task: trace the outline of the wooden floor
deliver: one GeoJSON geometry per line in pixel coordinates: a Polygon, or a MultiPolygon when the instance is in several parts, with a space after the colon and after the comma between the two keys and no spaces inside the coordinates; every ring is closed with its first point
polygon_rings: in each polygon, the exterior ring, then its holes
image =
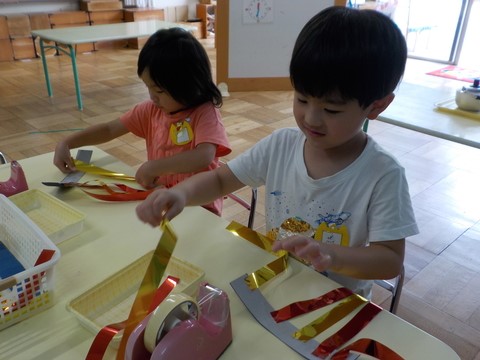
{"type": "MultiPolygon", "coordinates": [[[[372,121],[368,132],[382,145],[395,154],[406,168],[421,234],[408,239],[406,261],[406,281],[397,315],[451,345],[463,360],[480,358],[480,150],[439,139],[376,121],[372,121]]],[[[48,58],[54,94],[52,99],[47,98],[41,60],[0,62],[0,149],[10,159],[16,160],[52,151],[57,141],[73,131],[116,118],[136,103],[148,97],[147,90],[135,74],[138,50],[118,49],[78,55],[78,64],[85,110],[77,111],[70,63],[66,56],[48,58]]],[[[278,128],[295,125],[292,113],[292,92],[246,92],[229,94],[221,111],[234,152],[227,158],[232,158],[278,128]]],[[[137,166],[146,158],[143,142],[131,134],[100,147],[132,166],[137,166]]],[[[434,65],[409,60],[406,80],[434,86],[460,87],[462,83],[426,75],[426,71],[442,67],[441,63],[434,65]]],[[[223,216],[246,224],[247,210],[227,199],[223,216]]],[[[264,229],[264,217],[263,200],[261,195],[254,225],[261,233],[264,229]]],[[[375,287],[374,301],[388,307],[389,293],[375,287]]],[[[215,66],[213,39],[203,41],[215,66]]],[[[248,200],[250,189],[239,192],[248,200]]]]}

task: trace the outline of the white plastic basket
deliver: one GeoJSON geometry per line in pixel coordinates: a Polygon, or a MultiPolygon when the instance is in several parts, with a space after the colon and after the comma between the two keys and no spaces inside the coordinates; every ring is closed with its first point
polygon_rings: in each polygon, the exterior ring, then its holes
{"type": "Polygon", "coordinates": [[[58,244],[82,232],[85,218],[85,214],[79,211],[62,201],[49,194],[37,189],[32,189],[10,196],[9,199],[19,208],[56,244],[58,244]]]}
{"type": "Polygon", "coordinates": [[[54,266],[60,258],[60,251],[38,226],[20,210],[4,195],[0,194],[0,239],[11,253],[22,265],[25,270],[0,281],[0,330],[17,323],[52,306],[53,302],[54,282],[54,266]],[[34,266],[43,250],[55,250],[50,260],[36,266],[34,266]]]}
{"type": "MultiPolygon", "coordinates": [[[[97,334],[104,326],[126,320],[127,319],[131,308],[146,271],[154,252],[151,251],[79,296],[69,302],[66,308],[75,315],[82,325],[94,334],[97,334]]],[[[161,282],[169,275],[179,278],[180,280],[179,284],[175,287],[174,292],[182,292],[195,298],[198,291],[198,287],[204,276],[204,271],[197,267],[185,261],[176,258],[172,256],[167,266],[161,282]]],[[[118,348],[122,334],[117,334],[112,340],[110,344],[113,348],[118,348]]]]}

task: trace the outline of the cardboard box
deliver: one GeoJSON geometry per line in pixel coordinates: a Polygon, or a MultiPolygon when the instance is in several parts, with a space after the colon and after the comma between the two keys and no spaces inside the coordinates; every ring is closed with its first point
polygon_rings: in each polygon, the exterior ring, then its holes
{"type": "MultiPolygon", "coordinates": [[[[155,19],[156,20],[165,20],[165,13],[163,9],[138,8],[132,9],[124,9],[124,18],[125,22],[129,22],[155,19]]],[[[143,38],[131,39],[128,40],[128,47],[136,49],[141,49],[149,37],[141,37],[143,38]]]]}
{"type": "Polygon", "coordinates": [[[14,60],[13,53],[12,45],[10,39],[0,39],[0,61],[12,61],[14,60]]]}
{"type": "Polygon", "coordinates": [[[122,10],[114,10],[110,11],[102,11],[90,12],[88,13],[89,17],[89,20],[91,25],[102,24],[106,24],[119,23],[123,22],[123,18],[124,14],[122,10]]]}
{"type": "Polygon", "coordinates": [[[88,2],[83,1],[81,2],[80,3],[80,9],[82,10],[91,12],[98,11],[115,10],[119,10],[123,9],[123,5],[122,1],[110,1],[102,2],[98,1],[88,2]]]}
{"type": "Polygon", "coordinates": [[[6,16],[0,16],[0,39],[9,39],[9,32],[8,27],[7,20],[6,16]]]}
{"type": "Polygon", "coordinates": [[[89,20],[87,12],[83,11],[73,11],[69,12],[61,12],[53,13],[49,14],[49,17],[52,28],[57,27],[61,27],[58,25],[74,25],[78,26],[85,25],[89,25],[89,20]]]}
{"type": "Polygon", "coordinates": [[[30,20],[28,15],[7,15],[7,21],[9,34],[10,38],[14,38],[31,36],[31,31],[30,20]]]}
{"type": "MultiPolygon", "coordinates": [[[[88,13],[85,11],[73,11],[69,12],[61,12],[53,13],[49,14],[50,22],[52,28],[62,28],[84,26],[90,26],[90,23],[88,13]]],[[[87,43],[83,44],[76,45],[76,53],[90,52],[94,50],[93,43],[87,43]]]]}
{"type": "Polygon", "coordinates": [[[153,20],[151,19],[160,20],[165,20],[165,15],[163,9],[158,9],[141,8],[137,9],[124,9],[124,20],[127,22],[146,20],[153,20]]]}
{"type": "MultiPolygon", "coordinates": [[[[50,29],[51,27],[49,16],[47,13],[36,13],[34,14],[29,14],[30,22],[31,29],[33,30],[50,29]]],[[[40,50],[39,37],[34,38],[34,48],[36,53],[36,57],[40,57],[40,50]]],[[[45,52],[47,56],[56,54],[56,51],[53,49],[46,49],[45,52]]],[[[51,44],[51,42],[46,42],[45,40],[44,44],[51,44]]]]}
{"type": "Polygon", "coordinates": [[[36,56],[33,40],[31,36],[29,37],[18,37],[11,40],[12,47],[15,61],[16,60],[35,58],[36,56]]]}
{"type": "Polygon", "coordinates": [[[29,16],[30,22],[30,26],[32,30],[50,29],[51,27],[49,16],[47,13],[40,13],[36,14],[30,14],[29,16]]]}
{"type": "MultiPolygon", "coordinates": [[[[93,25],[119,23],[123,22],[123,18],[124,14],[123,10],[115,10],[111,11],[102,11],[88,12],[91,25],[93,25]]],[[[103,41],[94,43],[94,50],[107,49],[113,49],[124,48],[128,46],[128,40],[124,39],[123,40],[103,41]]]]}

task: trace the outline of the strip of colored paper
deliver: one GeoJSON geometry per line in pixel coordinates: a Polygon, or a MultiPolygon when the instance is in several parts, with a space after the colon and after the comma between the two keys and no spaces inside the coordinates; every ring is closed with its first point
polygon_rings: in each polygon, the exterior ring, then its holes
{"type": "Polygon", "coordinates": [[[377,359],[394,360],[404,360],[404,358],[399,355],[385,345],[377,341],[370,339],[362,338],[342,349],[333,355],[331,359],[334,360],[348,360],[351,351],[354,351],[363,354],[372,356],[377,359]]]}
{"type": "Polygon", "coordinates": [[[342,319],[353,311],[358,307],[367,302],[367,300],[355,294],[353,294],[341,302],[328,312],[316,319],[293,334],[293,337],[302,341],[307,341],[315,337],[342,319]]]}
{"type": "MultiPolygon", "coordinates": [[[[88,353],[87,352],[86,360],[102,360],[108,346],[111,341],[120,331],[124,330],[128,320],[124,320],[124,321],[107,325],[100,330],[92,343],[88,353]]],[[[170,276],[169,275],[156,291],[148,312],[149,313],[153,311],[170,293],[175,287],[179,283],[180,279],[170,276]]]]}
{"type": "Polygon", "coordinates": [[[177,241],[177,237],[167,220],[160,225],[163,232],[155,250],[134,301],[127,321],[117,354],[117,360],[124,360],[126,346],[128,338],[138,323],[146,317],[158,286],[165,272],[167,265],[170,260],[177,241]]]}
{"type": "Polygon", "coordinates": [[[233,221],[225,228],[230,231],[236,235],[241,237],[264,250],[271,253],[273,252],[272,249],[273,240],[237,222],[233,221]]]}
{"type": "Polygon", "coordinates": [[[284,321],[289,320],[296,317],[316,310],[341,300],[353,294],[352,291],[344,287],[334,289],[316,298],[292,303],[278,310],[271,312],[272,316],[277,323],[284,321]]]}
{"type": "Polygon", "coordinates": [[[347,324],[334,334],[325,340],[316,348],[312,354],[320,358],[324,359],[332,353],[336,349],[340,347],[352,338],[366,326],[376,315],[382,311],[382,308],[370,302],[368,302],[347,324]]]}
{"type": "Polygon", "coordinates": [[[258,289],[258,288],[272,279],[287,269],[288,263],[288,256],[289,255],[285,254],[280,257],[252,273],[248,274],[245,280],[249,288],[252,290],[258,289]]]}
{"type": "Polygon", "coordinates": [[[108,201],[131,201],[144,200],[155,189],[145,190],[137,189],[129,187],[123,184],[106,184],[101,181],[99,185],[81,184],[75,185],[80,187],[82,191],[86,193],[86,194],[99,200],[108,201]],[[93,188],[98,189],[103,191],[103,193],[94,192],[85,190],[85,188],[93,188]]]}
{"type": "Polygon", "coordinates": [[[112,177],[120,180],[135,181],[135,177],[120,173],[115,172],[101,168],[91,164],[87,164],[79,160],[74,160],[74,163],[77,170],[86,173],[101,176],[108,177],[112,177]]]}

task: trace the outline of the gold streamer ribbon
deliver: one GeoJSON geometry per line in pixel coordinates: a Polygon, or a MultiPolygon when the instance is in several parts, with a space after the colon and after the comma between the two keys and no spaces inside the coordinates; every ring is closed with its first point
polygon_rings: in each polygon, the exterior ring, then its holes
{"type": "Polygon", "coordinates": [[[90,174],[107,177],[119,179],[119,180],[136,181],[135,177],[120,173],[115,172],[98,167],[94,165],[85,163],[79,160],[74,160],[74,164],[78,171],[84,172],[90,174]]]}
{"type": "Polygon", "coordinates": [[[171,257],[177,241],[177,236],[166,219],[160,226],[163,231],[162,235],[153,254],[152,258],[147,269],[129,314],[117,354],[117,360],[124,360],[125,354],[125,350],[128,338],[138,323],[148,315],[149,308],[155,295],[155,292],[164,274],[171,257]]]}
{"type": "Polygon", "coordinates": [[[288,255],[284,253],[284,255],[266,265],[259,269],[247,275],[245,281],[249,288],[252,290],[258,289],[261,286],[271,280],[278,275],[287,269],[288,265],[288,255]]]}
{"type": "Polygon", "coordinates": [[[349,314],[361,305],[368,301],[361,296],[353,294],[338,304],[331,310],[300,329],[293,334],[293,337],[297,339],[305,342],[313,338],[330,327],[349,314]]]}
{"type": "Polygon", "coordinates": [[[241,237],[264,250],[273,254],[272,247],[274,241],[271,239],[237,222],[233,221],[225,228],[230,231],[236,235],[241,237]]]}
{"type": "Polygon", "coordinates": [[[382,308],[368,301],[365,306],[345,325],[341,329],[331,336],[323,341],[312,353],[313,355],[323,359],[327,358],[333,351],[343,345],[361,331],[376,315],[382,311],[382,308]]]}
{"type": "MultiPolygon", "coordinates": [[[[313,338],[323,331],[327,329],[349,314],[361,305],[366,304],[349,322],[336,333],[324,341],[311,354],[320,358],[324,358],[337,348],[341,346],[355,335],[371,321],[382,309],[376,305],[356,294],[352,294],[328,312],[292,334],[294,338],[304,342],[313,338]]],[[[275,253],[272,250],[273,240],[250,229],[236,222],[232,221],[226,229],[268,252],[272,253],[278,256],[279,258],[250,274],[245,279],[247,286],[252,290],[258,289],[262,285],[274,278],[283,271],[287,269],[288,263],[288,252],[282,251],[275,253]]],[[[304,301],[297,304],[293,304],[293,308],[302,308],[304,301]]],[[[340,296],[334,300],[338,301],[344,297],[340,296]]],[[[292,308],[292,303],[287,307],[292,308]]],[[[306,303],[309,305],[310,301],[306,303]]]]}
{"type": "Polygon", "coordinates": [[[244,226],[237,222],[233,221],[225,228],[234,234],[241,237],[264,250],[277,256],[277,259],[257,270],[247,275],[245,281],[248,287],[252,290],[258,289],[261,286],[274,278],[288,268],[288,252],[283,250],[275,253],[272,249],[273,240],[249,228],[244,226]]]}
{"type": "MultiPolygon", "coordinates": [[[[105,353],[111,341],[120,331],[124,330],[128,320],[124,320],[124,321],[107,325],[100,330],[92,343],[85,359],[86,360],[102,360],[105,353]]],[[[170,293],[175,287],[179,283],[180,279],[170,276],[165,280],[156,291],[154,298],[149,308],[148,313],[151,313],[170,293]]]]}

